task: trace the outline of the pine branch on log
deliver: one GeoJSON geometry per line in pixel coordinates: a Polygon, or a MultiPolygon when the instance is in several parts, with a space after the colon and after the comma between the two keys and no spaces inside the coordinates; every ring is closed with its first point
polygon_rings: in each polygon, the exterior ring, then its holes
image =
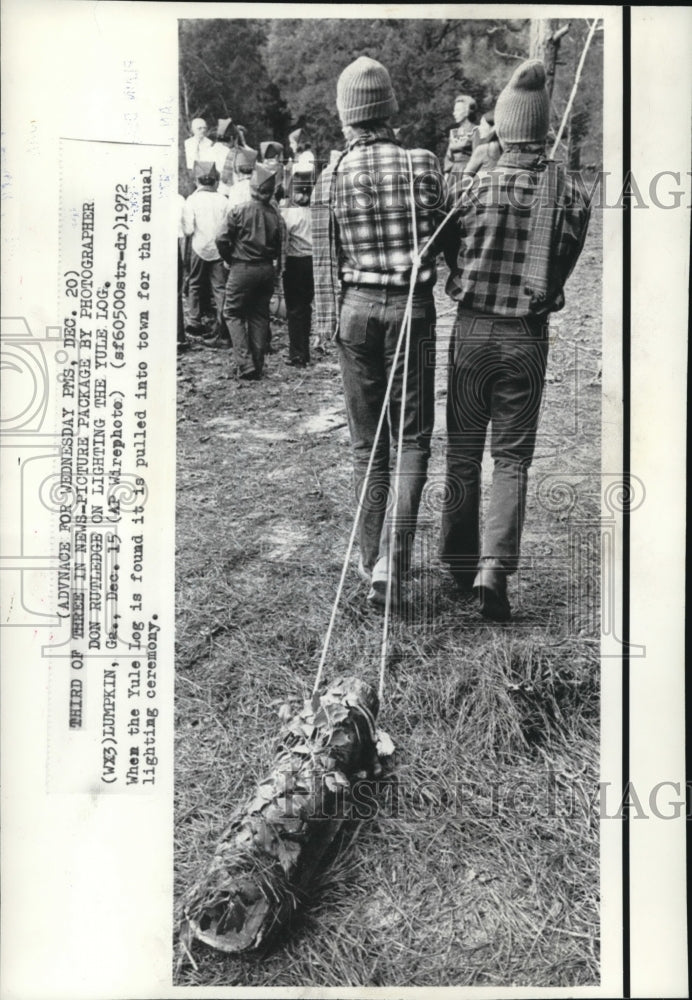
{"type": "Polygon", "coordinates": [[[376,749],[375,721],[379,705],[375,688],[354,676],[335,680],[322,695],[314,695],[283,729],[273,768],[231,818],[206,873],[185,895],[180,929],[181,959],[190,958],[194,939],[224,952],[237,953],[253,950],[268,942],[291,922],[326,851],[350,811],[350,795],[354,782],[367,779],[381,772],[376,749]]]}

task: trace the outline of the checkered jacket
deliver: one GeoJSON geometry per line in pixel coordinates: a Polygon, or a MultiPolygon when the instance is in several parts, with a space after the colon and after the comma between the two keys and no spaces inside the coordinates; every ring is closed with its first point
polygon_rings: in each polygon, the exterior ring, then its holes
{"type": "Polygon", "coordinates": [[[539,156],[507,151],[501,156],[495,169],[477,177],[461,198],[460,208],[445,229],[443,237],[445,255],[451,270],[446,287],[447,294],[465,308],[477,312],[510,317],[538,315],[561,309],[564,304],[564,286],[583,248],[590,212],[585,196],[561,169],[557,201],[546,210],[544,199],[537,197],[544,163],[539,156]],[[543,263],[536,256],[544,256],[543,281],[535,281],[543,263]]]}
{"type": "MultiPolygon", "coordinates": [[[[312,227],[315,292],[314,305],[314,330],[328,339],[335,334],[338,322],[338,299],[343,285],[365,285],[377,288],[408,288],[414,247],[408,163],[405,150],[382,129],[355,140],[334,167],[327,167],[318,179],[312,198],[312,227]]],[[[443,217],[444,189],[439,163],[435,155],[423,149],[410,152],[413,168],[416,211],[416,231],[420,250],[443,217]]],[[[417,275],[417,287],[432,287],[436,279],[435,259],[433,253],[427,256],[417,275]]]]}

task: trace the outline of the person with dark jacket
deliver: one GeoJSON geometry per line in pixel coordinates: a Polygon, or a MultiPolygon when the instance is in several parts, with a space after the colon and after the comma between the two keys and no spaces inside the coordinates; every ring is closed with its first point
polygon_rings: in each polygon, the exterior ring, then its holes
{"type": "Polygon", "coordinates": [[[239,379],[252,380],[261,377],[267,347],[269,326],[269,305],[278,276],[274,265],[281,253],[281,221],[277,210],[272,203],[275,180],[274,172],[257,163],[251,178],[251,196],[249,201],[229,207],[225,229],[215,243],[223,259],[229,266],[223,313],[230,333],[239,379]]]}
{"type": "Polygon", "coordinates": [[[442,521],[441,557],[462,589],[476,590],[484,617],[504,622],[511,617],[506,578],[517,570],[526,503],[528,474],[534,453],[547,360],[549,314],[565,305],[563,288],[582,250],[589,220],[589,204],[558,163],[545,157],[550,111],[544,64],[532,59],[520,65],[500,95],[495,108],[495,128],[503,151],[494,169],[476,176],[446,230],[446,255],[451,273],[445,291],[459,306],[451,340],[447,403],[447,479],[442,521]],[[482,544],[479,529],[481,468],[487,429],[490,423],[494,470],[482,544]]]}

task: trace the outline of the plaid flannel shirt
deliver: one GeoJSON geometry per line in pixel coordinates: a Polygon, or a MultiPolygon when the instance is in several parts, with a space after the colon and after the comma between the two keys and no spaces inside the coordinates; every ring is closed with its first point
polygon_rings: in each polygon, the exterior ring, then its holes
{"type": "MultiPolygon", "coordinates": [[[[459,210],[452,218],[443,235],[445,255],[451,271],[445,291],[464,308],[477,312],[510,317],[538,315],[561,309],[565,303],[563,288],[583,248],[590,212],[586,199],[565,173],[561,172],[557,202],[547,210],[537,197],[541,176],[542,156],[507,151],[502,154],[495,169],[478,177],[462,196],[459,210]],[[541,265],[531,257],[547,248],[545,286],[537,290],[535,278],[541,265]],[[550,233],[544,233],[546,224],[552,227],[550,233]]],[[[554,197],[555,184],[544,188],[554,197]]]]}
{"type": "MultiPolygon", "coordinates": [[[[319,177],[312,198],[313,265],[315,289],[314,306],[314,330],[321,337],[333,338],[338,326],[338,301],[342,284],[366,285],[376,288],[407,288],[410,281],[414,246],[408,161],[405,150],[390,138],[391,132],[384,130],[365,133],[362,139],[355,139],[335,167],[327,167],[319,177]]],[[[443,217],[444,194],[442,176],[437,158],[427,150],[411,150],[416,208],[416,231],[420,249],[443,217]]],[[[436,280],[435,253],[432,249],[418,271],[417,287],[432,286],[436,280]]]]}

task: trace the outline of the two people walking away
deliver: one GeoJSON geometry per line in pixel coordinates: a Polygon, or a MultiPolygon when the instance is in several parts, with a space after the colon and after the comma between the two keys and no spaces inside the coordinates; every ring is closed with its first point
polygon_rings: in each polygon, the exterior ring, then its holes
{"type": "Polygon", "coordinates": [[[445,291],[459,305],[450,346],[447,405],[447,465],[440,554],[461,589],[476,592],[483,616],[501,622],[511,618],[506,581],[518,566],[530,464],[534,453],[548,352],[548,316],[565,305],[563,289],[583,247],[589,216],[588,203],[559,164],[545,158],[550,111],[543,64],[533,60],[520,65],[497,101],[494,124],[502,154],[493,169],[481,171],[447,209],[455,208],[434,247],[419,261],[415,256],[445,216],[437,157],[424,150],[403,150],[389,125],[398,106],[386,68],[374,60],[362,56],[344,70],[337,83],[337,104],[346,141],[346,152],[320,176],[313,197],[313,235],[315,278],[315,329],[320,338],[336,337],[353,455],[355,487],[360,509],[360,574],[369,580],[368,600],[381,606],[389,585],[395,602],[401,601],[427,472],[434,415],[435,313],[433,298],[436,252],[443,249],[451,273],[445,291]],[[402,351],[397,362],[385,426],[375,450],[366,492],[363,486],[414,272],[407,384],[402,351]],[[494,471],[483,540],[479,528],[481,463],[489,424],[494,471]],[[404,413],[399,475],[392,471],[402,406],[404,413]],[[362,197],[364,177],[367,181],[367,200],[362,197]]]}

